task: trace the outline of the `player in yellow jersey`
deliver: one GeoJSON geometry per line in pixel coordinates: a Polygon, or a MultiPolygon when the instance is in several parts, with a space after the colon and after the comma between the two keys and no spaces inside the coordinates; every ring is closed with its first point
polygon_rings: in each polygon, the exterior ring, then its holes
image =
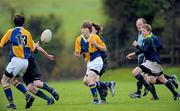
{"type": "Polygon", "coordinates": [[[81,57],[81,55],[82,55],[87,63],[87,70],[83,80],[85,85],[86,85],[90,88],[93,98],[93,103],[95,104],[99,104],[98,98],[97,97],[96,80],[97,79],[100,72],[103,66],[103,62],[100,51],[107,51],[105,43],[101,40],[99,36],[95,34],[91,34],[92,28],[92,24],[88,22],[84,22],[81,27],[81,33],[83,34],[76,38],[75,45],[75,50],[74,55],[77,57],[81,57]]]}
{"type": "MultiPolygon", "coordinates": [[[[36,49],[35,44],[29,31],[28,31],[22,27],[24,23],[25,19],[22,15],[16,15],[14,18],[14,20],[15,28],[11,29],[8,30],[2,38],[0,42],[0,46],[1,48],[8,43],[9,43],[10,48],[9,55],[9,62],[6,68],[6,71],[1,80],[2,85],[4,90],[4,92],[7,98],[9,103],[7,107],[7,108],[16,109],[16,105],[14,103],[11,88],[9,87],[10,81],[16,80],[15,79],[19,76],[21,76],[22,77],[26,71],[28,66],[28,59],[31,55],[31,51],[32,52],[36,49]]],[[[34,97],[30,95],[26,89],[23,84],[17,84],[17,88],[22,91],[25,95],[26,99],[26,107],[24,108],[30,108],[34,100],[34,97]]]]}
{"type": "MultiPolygon", "coordinates": [[[[54,104],[54,99],[56,100],[59,100],[59,95],[57,91],[52,87],[51,87],[46,83],[41,81],[40,78],[40,73],[34,59],[35,59],[33,55],[34,54],[30,54],[27,58],[29,63],[28,67],[25,73],[24,75],[23,73],[23,80],[26,85],[28,91],[29,91],[35,95],[47,101],[47,104],[50,105],[54,104]],[[39,88],[43,89],[47,91],[55,98],[53,99],[43,92],[44,91],[39,90],[39,88]]],[[[52,55],[46,52],[43,48],[36,44],[36,49],[34,49],[42,53],[46,57],[50,60],[54,60],[54,55],[52,55]]],[[[24,92],[21,88],[20,86],[22,86],[22,83],[16,79],[13,79],[11,82],[12,86],[13,85],[19,90],[24,93],[24,92]]],[[[10,59],[11,57],[13,55],[10,55],[10,59]]]]}

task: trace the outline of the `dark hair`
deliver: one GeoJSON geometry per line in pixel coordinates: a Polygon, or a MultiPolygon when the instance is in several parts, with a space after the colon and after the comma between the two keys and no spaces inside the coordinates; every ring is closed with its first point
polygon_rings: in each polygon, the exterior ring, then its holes
{"type": "Polygon", "coordinates": [[[147,24],[145,24],[141,27],[143,28],[150,32],[152,31],[151,25],[147,24]]]}
{"type": "Polygon", "coordinates": [[[97,33],[98,35],[102,34],[102,27],[99,25],[95,23],[92,23],[92,25],[97,31],[96,35],[97,33]]]}
{"type": "Polygon", "coordinates": [[[88,28],[90,31],[91,33],[92,29],[92,24],[88,22],[83,22],[82,26],[80,27],[83,28],[88,28]]]}
{"type": "Polygon", "coordinates": [[[14,21],[14,25],[17,26],[21,26],[19,27],[23,26],[25,19],[23,15],[17,14],[16,16],[15,14],[14,21]]]}

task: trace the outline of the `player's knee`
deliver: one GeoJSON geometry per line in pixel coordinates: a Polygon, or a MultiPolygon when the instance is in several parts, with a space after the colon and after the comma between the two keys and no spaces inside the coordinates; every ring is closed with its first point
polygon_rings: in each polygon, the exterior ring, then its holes
{"type": "Polygon", "coordinates": [[[137,72],[135,68],[132,72],[133,75],[137,75],[137,72]]]}
{"type": "Polygon", "coordinates": [[[168,80],[162,77],[162,79],[160,76],[159,81],[164,84],[168,81],[168,80]]]}
{"type": "Polygon", "coordinates": [[[133,75],[135,76],[141,73],[143,71],[138,67],[136,67],[132,72],[133,75]]]}
{"type": "Polygon", "coordinates": [[[89,83],[88,79],[84,79],[84,81],[83,79],[84,85],[88,86],[89,84],[89,83]]]}
{"type": "Polygon", "coordinates": [[[31,84],[30,83],[27,87],[27,90],[32,93],[35,94],[37,92],[35,86],[34,86],[31,84]]]}
{"type": "Polygon", "coordinates": [[[9,86],[9,83],[4,77],[1,79],[1,83],[3,87],[9,86]]]}
{"type": "Polygon", "coordinates": [[[13,85],[17,84],[19,81],[15,80],[12,80],[11,83],[13,85]]]}
{"type": "Polygon", "coordinates": [[[43,87],[43,82],[42,82],[39,80],[33,82],[36,87],[41,88],[43,87]]]}
{"type": "Polygon", "coordinates": [[[87,80],[88,84],[88,85],[93,84],[94,84],[94,81],[90,78],[87,80]]]}

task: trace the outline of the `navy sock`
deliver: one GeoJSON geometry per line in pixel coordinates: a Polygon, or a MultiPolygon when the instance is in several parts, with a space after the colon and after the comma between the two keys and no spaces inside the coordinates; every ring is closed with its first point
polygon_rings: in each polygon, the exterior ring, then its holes
{"type": "Polygon", "coordinates": [[[91,91],[92,95],[95,101],[96,100],[98,99],[97,96],[96,84],[92,84],[90,85],[89,86],[89,87],[91,91]]]}
{"type": "Polygon", "coordinates": [[[143,83],[138,81],[137,84],[137,92],[140,96],[141,95],[141,91],[142,89],[143,83]]]}
{"type": "Polygon", "coordinates": [[[4,92],[9,103],[10,104],[14,104],[12,93],[12,92],[11,88],[7,87],[2,88],[4,89],[4,92]]]}
{"type": "Polygon", "coordinates": [[[26,99],[30,98],[31,96],[28,92],[24,85],[20,82],[18,82],[14,84],[15,87],[25,95],[26,99]]]}
{"type": "Polygon", "coordinates": [[[164,77],[168,80],[169,79],[173,79],[171,76],[164,74],[164,77]]]}
{"type": "Polygon", "coordinates": [[[53,90],[54,89],[50,87],[45,83],[43,83],[43,85],[42,89],[43,89],[51,93],[53,90]]]}
{"type": "Polygon", "coordinates": [[[138,81],[143,83],[145,81],[143,76],[140,74],[136,75],[135,77],[138,81]]]}
{"type": "Polygon", "coordinates": [[[16,82],[14,86],[20,91],[24,94],[26,94],[27,91],[23,84],[21,82],[17,82],[17,84],[16,82]]]}
{"type": "Polygon", "coordinates": [[[165,84],[167,88],[171,91],[174,96],[177,96],[178,94],[175,90],[173,85],[172,85],[170,81],[167,81],[165,84]]]}
{"type": "Polygon", "coordinates": [[[44,99],[48,101],[50,98],[51,97],[49,97],[41,91],[39,89],[35,95],[44,99]]]}
{"type": "Polygon", "coordinates": [[[108,94],[108,89],[106,83],[105,83],[101,81],[97,82],[96,83],[97,89],[100,96],[101,100],[106,100],[107,92],[108,94]]]}
{"type": "Polygon", "coordinates": [[[96,82],[96,86],[98,87],[106,87],[106,83],[101,81],[97,81],[99,82],[96,82]],[[97,85],[98,85],[99,86],[97,86],[97,85]]]}
{"type": "Polygon", "coordinates": [[[143,76],[140,74],[136,75],[135,78],[141,82],[142,82],[142,83],[145,87],[146,88],[150,91],[154,98],[157,98],[157,95],[155,89],[152,88],[151,85],[150,85],[145,81],[143,76]]]}

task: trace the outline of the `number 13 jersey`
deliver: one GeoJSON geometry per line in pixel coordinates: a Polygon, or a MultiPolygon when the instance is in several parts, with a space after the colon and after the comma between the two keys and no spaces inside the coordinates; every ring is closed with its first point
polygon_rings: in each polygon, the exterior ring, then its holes
{"type": "Polygon", "coordinates": [[[9,29],[2,38],[0,42],[0,47],[5,47],[3,46],[7,44],[8,42],[10,46],[9,57],[10,60],[12,57],[16,57],[24,59],[28,59],[31,55],[31,51],[32,53],[35,49],[35,44],[29,31],[28,31],[22,27],[17,27],[13,29],[9,29]]]}

